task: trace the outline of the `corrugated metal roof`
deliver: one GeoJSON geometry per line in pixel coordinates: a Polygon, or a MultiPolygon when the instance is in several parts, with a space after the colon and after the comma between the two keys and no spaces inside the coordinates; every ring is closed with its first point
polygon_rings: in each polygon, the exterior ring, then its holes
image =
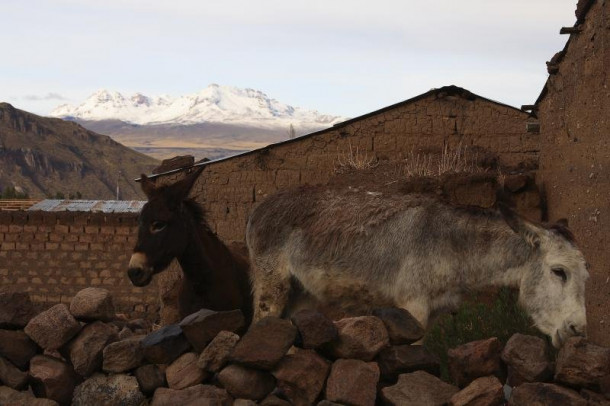
{"type": "Polygon", "coordinates": [[[140,212],[146,201],[125,201],[109,200],[105,201],[99,200],[62,200],[48,199],[39,202],[28,209],[28,211],[35,211],[58,212],[66,211],[77,212],[92,212],[115,213],[135,213],[140,212]]]}

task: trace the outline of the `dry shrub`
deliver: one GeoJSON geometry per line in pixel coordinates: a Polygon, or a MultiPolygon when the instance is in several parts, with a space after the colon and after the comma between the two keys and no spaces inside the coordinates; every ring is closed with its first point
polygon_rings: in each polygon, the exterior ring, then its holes
{"type": "Polygon", "coordinates": [[[411,151],[405,160],[402,169],[403,176],[410,177],[428,177],[441,176],[445,174],[456,173],[466,173],[470,174],[487,172],[487,168],[480,166],[478,156],[478,152],[472,152],[467,148],[459,144],[455,149],[451,149],[446,144],[440,154],[421,154],[411,151]]]}
{"type": "Polygon", "coordinates": [[[367,152],[361,153],[357,146],[354,150],[350,142],[347,152],[338,152],[337,160],[335,164],[335,172],[340,173],[350,170],[363,170],[375,168],[378,164],[378,160],[375,156],[369,157],[367,152]]]}

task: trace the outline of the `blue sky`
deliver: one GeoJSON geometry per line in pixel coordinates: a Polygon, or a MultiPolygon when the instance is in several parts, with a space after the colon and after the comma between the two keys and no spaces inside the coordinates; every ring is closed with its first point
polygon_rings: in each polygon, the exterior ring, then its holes
{"type": "Polygon", "coordinates": [[[453,84],[464,87],[480,95],[516,106],[534,103],[547,77],[545,62],[564,46],[567,36],[559,36],[560,26],[573,26],[576,0],[442,0],[430,1],[400,0],[310,0],[306,2],[279,0],[177,0],[169,1],[147,0],[3,0],[0,24],[2,49],[0,63],[0,99],[22,109],[45,115],[61,103],[79,103],[96,90],[102,88],[130,93],[182,95],[196,92],[212,83],[257,89],[282,102],[327,113],[354,117],[412,97],[436,87],[453,84]]]}

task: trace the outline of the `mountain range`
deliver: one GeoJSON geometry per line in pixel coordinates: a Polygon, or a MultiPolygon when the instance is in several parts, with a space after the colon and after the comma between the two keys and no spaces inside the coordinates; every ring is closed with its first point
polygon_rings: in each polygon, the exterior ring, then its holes
{"type": "Polygon", "coordinates": [[[297,136],[329,127],[347,118],[291,106],[271,98],[261,91],[213,84],[199,92],[178,97],[164,96],[150,96],[139,93],[127,95],[114,91],[98,90],[78,106],[63,104],[51,112],[50,116],[75,121],[91,130],[108,135],[120,143],[159,158],[164,158],[182,153],[190,153],[198,158],[216,158],[220,155],[226,155],[260,147],[288,138],[291,125],[297,136]]]}
{"type": "Polygon", "coordinates": [[[159,164],[157,160],[119,144],[108,136],[97,134],[84,128],[76,123],[55,118],[43,117],[17,109],[6,103],[0,103],[0,188],[4,189],[10,187],[26,193],[32,198],[81,196],[86,199],[115,199],[118,184],[120,198],[127,200],[145,198],[138,184],[133,181],[142,173],[149,173],[159,164]]]}

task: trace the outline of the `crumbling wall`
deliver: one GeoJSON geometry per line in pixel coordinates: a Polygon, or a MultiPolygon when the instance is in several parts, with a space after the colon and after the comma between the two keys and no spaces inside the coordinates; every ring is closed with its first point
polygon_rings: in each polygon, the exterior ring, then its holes
{"type": "Polygon", "coordinates": [[[556,56],[549,68],[551,74],[538,104],[538,113],[541,124],[541,167],[539,179],[545,182],[548,199],[548,207],[551,221],[566,216],[579,244],[591,266],[591,277],[587,285],[588,330],[591,338],[605,345],[610,345],[610,317],[607,312],[610,295],[608,243],[610,239],[610,105],[608,69],[610,65],[610,2],[580,0],[577,14],[579,33],[572,34],[564,52],[556,56]]]}

